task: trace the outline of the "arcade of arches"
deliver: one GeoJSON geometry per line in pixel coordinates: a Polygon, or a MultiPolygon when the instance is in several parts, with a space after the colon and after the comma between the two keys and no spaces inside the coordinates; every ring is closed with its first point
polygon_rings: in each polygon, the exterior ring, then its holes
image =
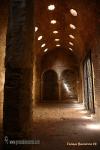
{"type": "MultiPolygon", "coordinates": [[[[100,4],[99,0],[56,0],[42,0],[44,1],[36,0],[0,0],[0,142],[4,144],[1,146],[4,150],[21,149],[25,149],[48,150],[52,148],[51,146],[58,150],[73,149],[72,145],[68,144],[68,142],[74,143],[82,142],[86,144],[86,149],[89,150],[92,148],[87,144],[92,143],[93,149],[98,149],[100,145],[100,4]],[[28,144],[18,144],[16,147],[16,140],[22,140],[25,139],[29,142],[33,139],[34,143],[28,144]],[[85,124],[93,124],[94,124],[93,128],[85,129],[85,124]],[[86,112],[85,120],[81,119],[82,116],[81,112],[86,112]],[[67,146],[64,146],[63,142],[67,142],[67,146]],[[11,144],[11,140],[14,142],[11,144]],[[82,138],[81,132],[83,134],[82,138]]],[[[75,149],[84,150],[84,146],[76,146],[75,149]]]]}

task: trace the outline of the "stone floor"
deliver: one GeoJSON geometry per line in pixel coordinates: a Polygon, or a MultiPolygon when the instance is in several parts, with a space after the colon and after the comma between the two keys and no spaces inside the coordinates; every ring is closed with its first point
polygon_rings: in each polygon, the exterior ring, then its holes
{"type": "Polygon", "coordinates": [[[85,110],[82,104],[78,104],[76,103],[74,104],[42,104],[34,108],[33,115],[34,120],[33,121],[33,140],[36,142],[40,142],[40,145],[39,143],[35,145],[34,143],[33,148],[32,150],[98,150],[96,149],[100,150],[99,143],[100,145],[100,128],[94,118],[87,112],[85,110]],[[98,125],[98,126],[94,126],[97,125],[98,125]]]}
{"type": "MultiPolygon", "coordinates": [[[[84,108],[82,104],[76,104],[78,103],[70,104],[44,104],[46,103],[33,107],[33,129],[31,130],[32,136],[30,139],[35,144],[27,145],[15,145],[14,147],[10,145],[8,146],[7,144],[7,148],[2,150],[5,150],[53,150],[100,150],[100,125],[98,125],[93,116],[90,115],[84,108]]],[[[27,122],[27,117],[26,120],[27,122]]]]}

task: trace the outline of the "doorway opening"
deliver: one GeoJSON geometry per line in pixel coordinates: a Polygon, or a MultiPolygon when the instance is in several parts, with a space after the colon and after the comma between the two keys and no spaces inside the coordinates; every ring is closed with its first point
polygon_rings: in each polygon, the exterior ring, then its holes
{"type": "Polygon", "coordinates": [[[61,75],[61,99],[71,102],[75,100],[77,100],[77,89],[76,86],[77,88],[76,83],[76,72],[73,70],[64,70],[61,75]]]}
{"type": "Polygon", "coordinates": [[[58,90],[59,92],[58,87],[58,80],[57,73],[56,72],[52,70],[47,70],[49,71],[44,72],[42,78],[42,88],[41,86],[42,90],[42,101],[48,101],[46,102],[50,101],[49,102],[57,101],[59,99],[59,95],[58,90]]]}

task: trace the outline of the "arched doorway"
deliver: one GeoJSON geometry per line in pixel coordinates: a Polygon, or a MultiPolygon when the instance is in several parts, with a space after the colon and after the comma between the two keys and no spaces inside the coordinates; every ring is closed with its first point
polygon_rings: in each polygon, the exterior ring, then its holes
{"type": "Polygon", "coordinates": [[[69,101],[67,102],[72,102],[73,100],[77,100],[77,90],[76,86],[77,88],[76,83],[76,72],[73,70],[64,70],[61,75],[61,99],[64,100],[69,101]]]}
{"type": "Polygon", "coordinates": [[[47,70],[49,71],[44,72],[42,78],[42,101],[49,101],[50,102],[57,101],[59,96],[57,95],[59,95],[58,90],[58,80],[57,73],[56,72],[52,70],[47,70]]]}

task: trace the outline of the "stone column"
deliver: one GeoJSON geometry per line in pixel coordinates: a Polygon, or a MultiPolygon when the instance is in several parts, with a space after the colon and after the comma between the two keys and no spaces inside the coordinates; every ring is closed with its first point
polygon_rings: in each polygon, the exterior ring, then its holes
{"type": "Polygon", "coordinates": [[[62,80],[60,78],[58,81],[59,93],[59,102],[63,101],[61,98],[61,92],[62,84],[62,80]]]}
{"type": "MultiPolygon", "coordinates": [[[[4,104],[3,113],[4,111],[3,119],[3,123],[4,137],[7,136],[9,140],[10,139],[16,140],[17,139],[30,139],[31,132],[32,118],[32,88],[33,68],[33,58],[34,60],[33,53],[33,41],[34,33],[33,18],[34,20],[33,13],[34,15],[33,10],[34,3],[33,5],[33,0],[11,0],[10,3],[9,20],[8,24],[7,45],[6,51],[5,66],[6,70],[5,77],[4,98],[4,104]]],[[[7,144],[7,149],[11,149],[11,147],[9,148],[7,144]]]]}

